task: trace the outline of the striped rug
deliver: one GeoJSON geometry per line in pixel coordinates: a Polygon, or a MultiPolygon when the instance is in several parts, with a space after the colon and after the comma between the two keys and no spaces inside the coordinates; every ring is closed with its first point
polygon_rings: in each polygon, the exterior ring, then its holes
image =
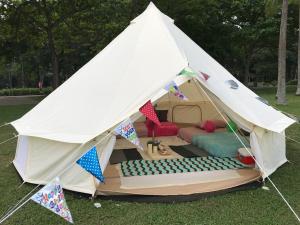
{"type": "Polygon", "coordinates": [[[138,176],[155,175],[162,174],[185,173],[191,172],[210,171],[216,170],[239,169],[247,167],[236,159],[227,157],[223,158],[208,156],[206,157],[197,157],[193,158],[173,159],[151,160],[139,160],[125,161],[121,163],[121,170],[124,177],[134,176],[138,176]]]}

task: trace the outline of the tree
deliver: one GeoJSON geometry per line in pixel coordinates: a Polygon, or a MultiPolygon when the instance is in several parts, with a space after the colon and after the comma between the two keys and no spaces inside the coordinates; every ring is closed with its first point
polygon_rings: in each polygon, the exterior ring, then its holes
{"type": "Polygon", "coordinates": [[[288,0],[283,0],[282,5],[281,19],[280,30],[279,42],[278,55],[278,74],[277,95],[277,104],[281,104],[283,105],[287,104],[286,93],[286,55],[287,27],[288,6],[288,0]]]}
{"type": "Polygon", "coordinates": [[[299,0],[298,5],[299,10],[299,14],[298,17],[299,15],[298,31],[298,62],[297,77],[298,78],[297,81],[298,79],[297,86],[296,95],[300,95],[300,0],[299,0]]]}
{"type": "Polygon", "coordinates": [[[272,18],[266,18],[264,11],[264,2],[259,0],[241,0],[239,1],[234,1],[232,5],[232,9],[228,11],[230,11],[231,15],[228,19],[228,23],[232,24],[233,28],[232,36],[235,44],[237,44],[238,49],[236,50],[236,54],[240,57],[243,68],[242,74],[243,74],[242,80],[246,86],[250,79],[250,71],[254,66],[255,58],[263,52],[264,52],[265,48],[269,48],[273,41],[270,37],[274,36],[274,24],[276,24],[272,18]]]}
{"type": "Polygon", "coordinates": [[[23,20],[23,25],[28,27],[27,29],[40,34],[41,35],[45,35],[47,43],[47,47],[50,53],[51,57],[51,63],[53,75],[53,80],[52,84],[53,88],[58,87],[59,83],[59,56],[55,36],[58,27],[63,23],[70,17],[74,16],[74,14],[79,13],[90,8],[87,3],[81,2],[81,4],[77,4],[77,1],[65,0],[67,1],[60,1],[52,0],[54,1],[38,0],[28,0],[26,1],[22,1],[18,8],[21,14],[20,19],[23,20]]]}
{"type": "MultiPolygon", "coordinates": [[[[44,79],[45,86],[51,85],[56,86],[67,79],[82,66],[100,51],[129,24],[133,18],[143,12],[149,3],[149,0],[66,0],[62,1],[54,0],[0,0],[0,78],[0,88],[6,87],[9,82],[8,70],[14,61],[17,69],[12,74],[13,87],[35,87],[40,79],[44,79]]],[[[224,66],[241,81],[252,81],[268,79],[269,82],[277,79],[277,57],[280,17],[278,13],[273,16],[266,17],[264,11],[265,1],[253,0],[155,0],[155,4],[163,12],[175,20],[176,25],[181,29],[206,51],[224,66]]],[[[287,74],[292,78],[296,70],[296,29],[299,23],[294,20],[296,6],[292,4],[289,7],[287,58],[287,74]]],[[[267,0],[276,3],[283,0],[267,0]]],[[[276,10],[279,11],[279,4],[276,4],[276,10]]]]}

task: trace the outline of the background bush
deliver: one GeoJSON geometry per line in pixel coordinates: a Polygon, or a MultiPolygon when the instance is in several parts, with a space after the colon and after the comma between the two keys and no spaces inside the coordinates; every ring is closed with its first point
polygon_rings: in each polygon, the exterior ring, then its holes
{"type": "Polygon", "coordinates": [[[49,87],[41,89],[37,88],[22,88],[4,89],[0,90],[0,96],[13,96],[30,95],[47,95],[51,93],[53,89],[51,88],[53,87],[49,87]]]}

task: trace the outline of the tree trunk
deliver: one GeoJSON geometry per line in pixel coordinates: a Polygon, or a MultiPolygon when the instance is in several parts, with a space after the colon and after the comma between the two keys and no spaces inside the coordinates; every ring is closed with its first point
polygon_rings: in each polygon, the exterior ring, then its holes
{"type": "Polygon", "coordinates": [[[24,71],[24,67],[22,57],[21,60],[21,85],[23,89],[25,86],[25,80],[24,71]]]}
{"type": "Polygon", "coordinates": [[[287,104],[286,95],[286,44],[287,28],[287,24],[288,4],[288,0],[283,0],[282,7],[281,21],[280,30],[279,44],[278,61],[278,74],[277,95],[277,104],[285,105],[287,104]]]}
{"type": "Polygon", "coordinates": [[[59,83],[59,69],[58,58],[55,47],[53,39],[52,31],[50,28],[47,32],[48,36],[48,42],[51,54],[52,67],[53,73],[53,78],[52,83],[53,89],[56,89],[58,87],[59,83]]]}
{"type": "Polygon", "coordinates": [[[298,27],[299,25],[298,31],[299,29],[298,34],[298,66],[297,73],[298,77],[297,81],[298,79],[297,86],[296,95],[300,95],[300,0],[299,1],[298,5],[299,7],[299,22],[298,27]]]}

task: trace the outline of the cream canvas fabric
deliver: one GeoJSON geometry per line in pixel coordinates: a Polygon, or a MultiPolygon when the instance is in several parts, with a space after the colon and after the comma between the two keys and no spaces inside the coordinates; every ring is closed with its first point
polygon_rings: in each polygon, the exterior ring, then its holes
{"type": "MultiPolygon", "coordinates": [[[[147,101],[157,102],[168,93],[162,88],[171,81],[175,81],[179,85],[183,84],[190,79],[182,76],[177,76],[184,68],[189,67],[197,73],[202,72],[206,73],[211,77],[206,81],[198,78],[200,85],[217,104],[222,112],[227,112],[232,118],[236,122],[251,133],[251,146],[254,150],[256,156],[266,170],[264,176],[268,175],[277,169],[285,160],[285,143],[284,138],[276,138],[280,135],[284,136],[284,130],[295,121],[280,112],[256,99],[257,95],[237,80],[223,67],[211,57],[176,26],[173,20],[159,11],[151,2],[147,9],[130,23],[131,24],[105,48],[64,83],[29,112],[19,119],[11,123],[20,134],[14,164],[22,177],[25,181],[35,183],[46,183],[56,174],[89,149],[90,144],[124,120],[130,117],[134,120],[140,116],[139,108],[147,101]],[[232,89],[227,85],[227,80],[233,80],[239,85],[239,89],[232,89]],[[276,145],[276,151],[271,150],[276,145]],[[262,134],[269,131],[268,135],[262,134]]],[[[96,186],[93,177],[75,164],[61,179],[67,189],[89,193],[94,193],[96,186]]],[[[203,112],[207,117],[211,114],[218,115],[216,110],[201,91],[197,94],[188,89],[185,94],[192,97],[192,101],[208,103],[207,111],[203,112]]],[[[105,159],[103,163],[103,171],[113,148],[115,140],[108,139],[99,146],[99,155],[105,159]]],[[[186,113],[179,110],[177,114],[177,119],[186,113]]],[[[187,115],[197,115],[196,111],[186,112],[187,115]]],[[[201,90],[193,83],[195,90],[201,90]]],[[[200,120],[196,119],[191,122],[200,120]]]]}
{"type": "Polygon", "coordinates": [[[37,136],[54,140],[75,143],[82,143],[86,142],[120,122],[140,108],[149,98],[153,99],[156,93],[170,81],[174,79],[179,72],[189,65],[196,72],[201,71],[211,75],[207,82],[200,82],[238,114],[250,122],[266,129],[277,132],[281,132],[294,121],[256,99],[256,94],[243,85],[179,29],[174,25],[173,21],[163,14],[151,3],[145,12],[136,19],[116,38],[110,44],[57,89],[33,109],[18,120],[11,123],[21,135],[37,136]],[[230,89],[225,82],[231,79],[240,84],[237,90],[230,89]]]}

